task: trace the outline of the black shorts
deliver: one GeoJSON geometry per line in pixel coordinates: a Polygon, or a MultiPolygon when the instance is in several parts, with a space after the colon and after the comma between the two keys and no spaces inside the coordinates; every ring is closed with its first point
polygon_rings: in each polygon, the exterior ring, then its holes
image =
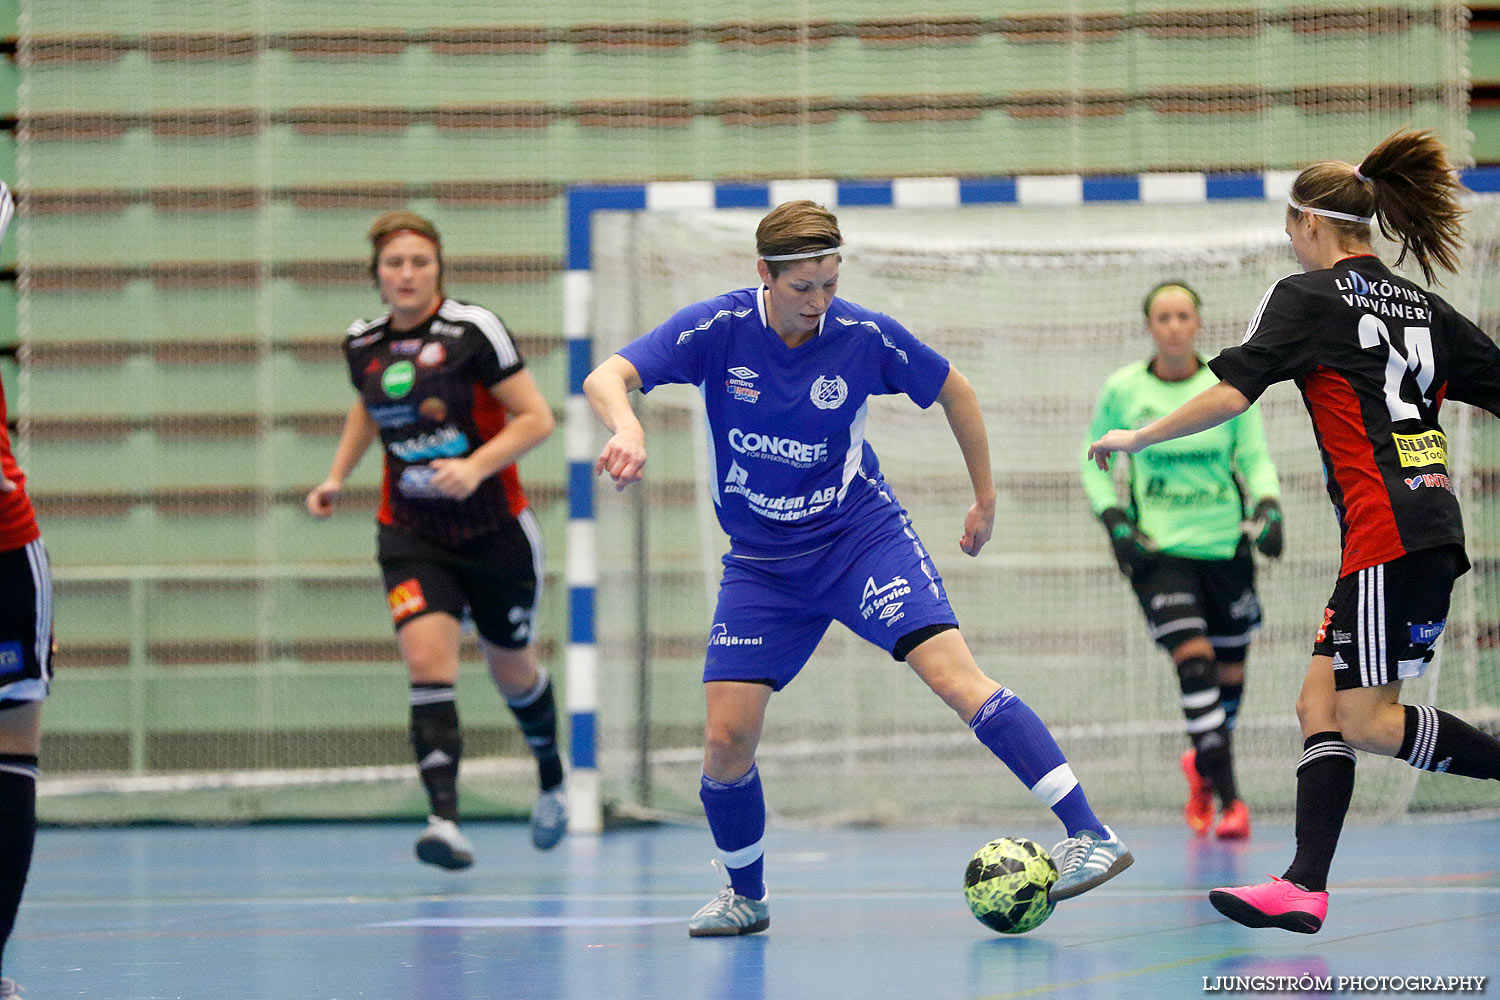
{"type": "Polygon", "coordinates": [[[393,622],[397,630],[411,620],[431,612],[445,612],[462,621],[466,611],[480,636],[493,646],[517,650],[530,644],[544,565],[539,525],[528,507],[510,525],[452,548],[386,525],[379,526],[377,556],[382,572],[393,622]]]}
{"type": "Polygon", "coordinates": [[[1468,569],[1469,563],[1461,546],[1452,545],[1421,551],[1341,577],[1336,584],[1315,639],[1313,655],[1332,656],[1337,690],[1380,686],[1394,681],[1420,678],[1433,658],[1435,644],[1445,627],[1453,582],[1468,569]]]}
{"type": "Polygon", "coordinates": [[[50,688],[53,631],[52,624],[52,588],[49,564],[42,540],[38,539],[24,546],[0,552],[0,710],[44,699],[50,688]]]}
{"type": "Polygon", "coordinates": [[[1220,662],[1242,662],[1253,634],[1261,625],[1261,607],[1254,588],[1254,564],[1246,545],[1228,560],[1195,559],[1158,553],[1147,570],[1134,576],[1131,583],[1147,620],[1152,640],[1170,653],[1192,638],[1208,637],[1220,662]]]}

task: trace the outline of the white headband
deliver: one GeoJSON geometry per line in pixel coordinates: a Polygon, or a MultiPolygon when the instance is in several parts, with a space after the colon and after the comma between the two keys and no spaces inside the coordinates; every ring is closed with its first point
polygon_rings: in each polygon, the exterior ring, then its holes
{"type": "Polygon", "coordinates": [[[1289,197],[1288,202],[1291,208],[1300,212],[1369,225],[1375,220],[1373,216],[1367,217],[1302,205],[1289,197]]]}
{"type": "Polygon", "coordinates": [[[762,260],[775,262],[808,259],[821,257],[840,252],[841,247],[837,246],[828,248],[792,254],[772,255],[761,255],[762,260]]]}

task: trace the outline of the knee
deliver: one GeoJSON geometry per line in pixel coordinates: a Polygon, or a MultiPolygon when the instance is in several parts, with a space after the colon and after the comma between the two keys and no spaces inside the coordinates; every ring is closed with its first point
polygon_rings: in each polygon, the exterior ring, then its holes
{"type": "Polygon", "coordinates": [[[705,728],[705,744],[707,754],[711,760],[730,762],[742,760],[752,760],[758,743],[759,731],[752,727],[738,724],[732,720],[710,719],[705,728]]]}
{"type": "Polygon", "coordinates": [[[1217,688],[1218,681],[1215,663],[1211,656],[1189,656],[1174,660],[1179,679],[1180,689],[1185,698],[1204,692],[1211,692],[1217,688]]]}
{"type": "Polygon", "coordinates": [[[1245,665],[1243,661],[1230,662],[1220,661],[1217,664],[1217,677],[1220,685],[1236,685],[1243,684],[1245,673],[1245,665]]]}
{"type": "Polygon", "coordinates": [[[959,644],[952,648],[922,651],[922,655],[909,656],[907,662],[931,691],[967,722],[971,719],[1000,685],[983,672],[975,661],[966,644],[959,644]]]}
{"type": "Polygon", "coordinates": [[[1336,708],[1336,721],[1345,742],[1358,750],[1385,755],[1394,755],[1400,747],[1404,734],[1404,709],[1399,705],[1384,705],[1374,710],[1364,705],[1340,705],[1336,708]]]}
{"type": "Polygon", "coordinates": [[[970,685],[965,682],[969,679],[966,671],[958,669],[958,664],[950,660],[940,660],[930,665],[923,673],[923,679],[931,691],[949,705],[953,705],[955,701],[962,700],[962,695],[970,685]]]}
{"type": "Polygon", "coordinates": [[[1318,699],[1310,698],[1305,692],[1298,695],[1295,705],[1295,711],[1304,736],[1317,732],[1339,731],[1339,724],[1330,707],[1318,699]]]}
{"type": "Polygon", "coordinates": [[[416,640],[401,642],[400,648],[412,681],[421,683],[453,683],[456,679],[456,663],[441,643],[416,640]]]}

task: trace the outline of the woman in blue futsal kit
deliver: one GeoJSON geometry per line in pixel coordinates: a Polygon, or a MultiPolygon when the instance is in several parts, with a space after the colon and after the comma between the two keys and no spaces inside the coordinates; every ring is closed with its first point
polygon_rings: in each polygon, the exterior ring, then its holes
{"type": "Polygon", "coordinates": [[[690,920],[690,936],[722,936],[758,932],[770,925],[763,874],[765,806],[755,755],[769,698],[796,677],[833,619],[912,666],[914,671],[1065,825],[1068,837],[1053,850],[1061,874],[1051,898],[1076,896],[1123,871],[1134,860],[1119,838],[1099,821],[1046,726],[1022,700],[981,672],[960,632],[937,570],[864,438],[868,396],[903,392],[921,407],[942,404],[967,466],[976,500],[965,516],[961,550],[975,556],[992,535],[995,499],[985,427],[973,387],[962,374],[893,319],[836,297],[842,239],[834,214],[808,200],[781,204],[762,219],[756,232],[760,284],[691,305],[600,364],[583,384],[594,411],[612,433],[595,466],[621,489],[642,478],[647,455],[643,431],[630,406],[628,392],[670,383],[697,385],[704,396],[713,452],[711,484],[719,519],[731,542],[708,640],[704,675],[707,717],[701,797],[729,884],[690,920]]]}

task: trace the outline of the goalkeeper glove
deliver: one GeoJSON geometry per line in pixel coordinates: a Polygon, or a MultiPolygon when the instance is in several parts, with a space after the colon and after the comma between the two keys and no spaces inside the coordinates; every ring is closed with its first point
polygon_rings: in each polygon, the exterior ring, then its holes
{"type": "Polygon", "coordinates": [[[1283,516],[1278,500],[1273,497],[1264,497],[1257,503],[1252,516],[1254,546],[1265,556],[1275,559],[1282,555],[1284,546],[1284,523],[1283,516]]]}
{"type": "Polygon", "coordinates": [[[1109,534],[1117,563],[1122,574],[1130,579],[1147,569],[1152,561],[1152,548],[1150,540],[1141,532],[1125,511],[1117,507],[1111,507],[1103,511],[1099,516],[1109,534]]]}

